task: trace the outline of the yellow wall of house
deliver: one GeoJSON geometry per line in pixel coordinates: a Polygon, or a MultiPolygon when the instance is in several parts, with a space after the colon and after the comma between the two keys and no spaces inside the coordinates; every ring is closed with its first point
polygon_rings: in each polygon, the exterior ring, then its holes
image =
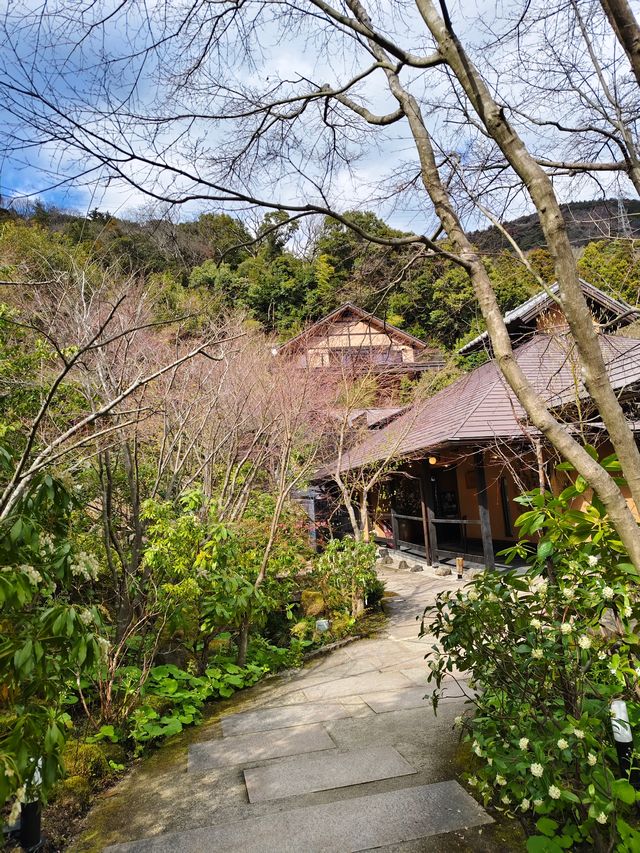
{"type": "Polygon", "coordinates": [[[324,331],[306,341],[305,352],[301,354],[297,360],[300,366],[321,367],[330,365],[330,351],[338,349],[384,349],[401,353],[402,363],[414,363],[416,359],[416,352],[413,347],[394,338],[393,334],[384,332],[374,328],[369,324],[361,320],[354,319],[350,321],[338,321],[332,324],[324,331]]]}

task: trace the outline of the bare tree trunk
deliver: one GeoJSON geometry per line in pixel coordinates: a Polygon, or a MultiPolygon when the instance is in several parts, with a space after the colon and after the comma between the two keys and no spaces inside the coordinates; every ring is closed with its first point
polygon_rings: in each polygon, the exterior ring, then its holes
{"type": "MultiPolygon", "coordinates": [[[[525,144],[508,122],[503,109],[497,103],[453,32],[448,17],[442,19],[431,0],[417,0],[420,11],[438,45],[439,50],[458,80],[491,138],[495,141],[507,160],[526,186],[538,212],[542,229],[553,258],[558,281],[561,304],[580,355],[583,371],[583,380],[601,415],[621,464],[636,506],[640,506],[640,453],[617,397],[611,386],[590,311],[581,287],[576,264],[563,217],[550,178],[527,150],[525,144]]],[[[637,540],[634,550],[640,557],[640,535],[637,530],[633,535],[637,540]]],[[[626,535],[631,533],[630,525],[626,525],[626,535]]]]}
{"type": "MultiPolygon", "coordinates": [[[[570,435],[555,419],[514,358],[510,338],[488,273],[461,225],[440,177],[430,136],[416,100],[402,85],[394,66],[381,48],[369,40],[369,47],[384,68],[391,91],[403,110],[409,123],[419,157],[423,184],[445,229],[472,281],[500,369],[530,418],[556,448],[592,486],[603,502],[635,566],[640,568],[640,529],[620,490],[612,478],[570,435]]],[[[624,471],[634,483],[636,504],[640,507],[640,457],[627,422],[609,383],[590,314],[579,284],[575,264],[560,212],[548,177],[529,155],[522,142],[508,126],[502,112],[491,98],[482,80],[469,72],[470,63],[429,0],[417,0],[420,9],[443,54],[467,92],[493,137],[499,137],[515,161],[526,160],[535,171],[536,195],[545,199],[535,203],[542,208],[540,215],[547,224],[547,237],[553,252],[559,279],[568,279],[571,296],[564,311],[574,319],[573,337],[586,337],[591,374],[586,384],[603,416],[604,400],[612,397],[616,412],[614,417],[609,410],[605,422],[618,441],[620,460],[624,471]],[[518,157],[512,155],[511,148],[516,148],[518,157]]],[[[367,26],[372,25],[358,0],[348,0],[350,8],[367,26]]]]}
{"type": "Polygon", "coordinates": [[[248,613],[242,620],[238,636],[238,648],[236,662],[238,666],[245,667],[247,659],[248,643],[250,628],[250,617],[248,613]]]}
{"type": "Polygon", "coordinates": [[[601,5],[615,33],[629,60],[634,76],[640,86],[640,28],[631,8],[626,0],[600,0],[601,5]]]}

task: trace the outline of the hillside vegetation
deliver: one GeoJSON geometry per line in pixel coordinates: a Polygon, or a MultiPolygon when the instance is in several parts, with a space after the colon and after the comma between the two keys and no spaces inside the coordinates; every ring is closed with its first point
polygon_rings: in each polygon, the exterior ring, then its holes
{"type": "MultiPolygon", "coordinates": [[[[462,270],[447,261],[424,257],[412,247],[399,251],[367,242],[334,220],[319,221],[303,243],[298,224],[289,222],[285,214],[270,213],[252,231],[239,219],[222,213],[206,213],[193,220],[181,223],[152,219],[126,220],[95,210],[87,217],[37,205],[22,216],[2,210],[1,262],[5,278],[45,276],[56,267],[57,256],[81,251],[86,260],[142,279],[169,316],[190,293],[204,295],[211,309],[243,311],[263,332],[286,339],[349,299],[443,350],[455,351],[461,342],[483,327],[470,282],[462,270]]],[[[637,236],[640,231],[640,203],[626,202],[628,217],[621,224],[616,200],[601,202],[579,202],[567,206],[568,228],[576,246],[581,274],[600,288],[636,305],[640,290],[639,250],[634,240],[620,235],[623,226],[637,236]]],[[[494,228],[473,235],[484,255],[503,310],[510,310],[540,288],[540,283],[505,244],[505,238],[494,228]]],[[[552,261],[543,244],[537,220],[531,215],[506,224],[506,228],[526,252],[532,271],[545,282],[554,280],[552,261]]],[[[348,215],[362,228],[380,237],[400,234],[370,212],[353,212],[348,215]]]]}

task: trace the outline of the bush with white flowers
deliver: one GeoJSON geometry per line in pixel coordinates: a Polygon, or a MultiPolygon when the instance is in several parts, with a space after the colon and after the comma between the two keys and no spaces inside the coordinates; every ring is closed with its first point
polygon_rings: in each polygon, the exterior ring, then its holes
{"type": "MultiPolygon", "coordinates": [[[[518,499],[527,508],[517,521],[521,534],[529,538],[512,549],[509,556],[526,556],[527,569],[482,573],[460,591],[442,593],[435,604],[424,612],[423,631],[439,638],[429,656],[429,680],[435,684],[433,698],[436,705],[446,679],[454,669],[463,673],[478,692],[470,701],[468,713],[458,723],[473,752],[468,780],[478,797],[510,817],[522,819],[530,834],[527,845],[530,853],[568,849],[640,851],[636,789],[620,771],[611,731],[610,702],[615,699],[626,699],[635,740],[635,761],[639,765],[640,705],[640,638],[636,629],[640,613],[640,580],[597,498],[578,511],[575,500],[587,487],[579,477],[558,496],[531,491],[518,499]]],[[[614,458],[604,462],[615,470],[614,458]]]]}
{"type": "MultiPolygon", "coordinates": [[[[9,824],[19,817],[22,802],[45,798],[63,772],[61,755],[71,720],[68,712],[78,682],[96,668],[102,660],[104,640],[99,634],[100,616],[96,607],[82,606],[88,575],[95,571],[95,562],[86,554],[75,556],[69,541],[70,495],[59,482],[46,474],[34,481],[15,511],[0,523],[0,810],[10,802],[9,824]]],[[[7,455],[0,447],[0,475],[7,455]]]]}

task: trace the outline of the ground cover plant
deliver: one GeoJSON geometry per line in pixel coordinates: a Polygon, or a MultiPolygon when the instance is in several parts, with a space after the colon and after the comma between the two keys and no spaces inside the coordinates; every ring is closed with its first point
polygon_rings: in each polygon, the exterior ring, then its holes
{"type": "MultiPolygon", "coordinates": [[[[455,669],[469,676],[480,694],[470,703],[469,712],[457,720],[472,751],[473,767],[466,779],[478,797],[509,816],[522,819],[529,833],[529,853],[567,849],[634,851],[640,849],[636,804],[640,798],[628,775],[620,770],[612,736],[610,702],[615,699],[626,700],[634,741],[634,764],[639,760],[640,693],[638,689],[640,662],[637,622],[640,612],[637,572],[628,560],[599,500],[593,497],[585,503],[587,484],[579,477],[556,496],[536,489],[517,499],[525,509],[517,521],[521,535],[531,537],[512,550],[529,559],[526,571],[486,571],[460,590],[441,594],[436,604],[424,611],[423,632],[433,632],[440,640],[429,655],[429,679],[435,686],[433,700],[437,707],[445,676],[455,669]]],[[[614,456],[601,461],[613,474],[620,471],[614,456]]]]}

